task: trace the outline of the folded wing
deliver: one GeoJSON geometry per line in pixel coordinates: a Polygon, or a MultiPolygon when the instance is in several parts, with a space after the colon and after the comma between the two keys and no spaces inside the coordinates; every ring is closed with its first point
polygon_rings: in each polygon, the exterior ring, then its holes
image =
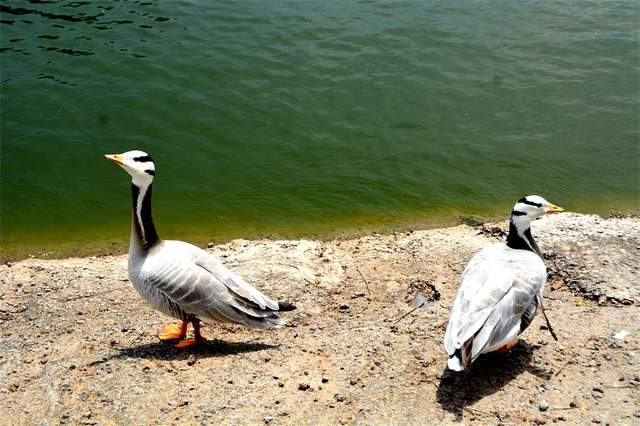
{"type": "Polygon", "coordinates": [[[230,322],[241,323],[251,327],[260,329],[281,325],[285,322],[274,313],[279,309],[278,302],[269,298],[226,268],[212,255],[190,244],[176,241],[165,241],[163,246],[154,256],[153,262],[145,266],[144,279],[152,285],[185,312],[193,315],[206,322],[230,322]]]}
{"type": "Polygon", "coordinates": [[[481,353],[497,349],[515,338],[521,331],[523,315],[532,313],[530,307],[535,303],[537,295],[542,292],[546,276],[544,264],[538,256],[531,252],[510,249],[503,245],[494,245],[486,248],[473,257],[463,274],[461,286],[452,308],[445,338],[445,348],[450,357],[458,350],[462,350],[461,359],[472,361],[481,353]]]}

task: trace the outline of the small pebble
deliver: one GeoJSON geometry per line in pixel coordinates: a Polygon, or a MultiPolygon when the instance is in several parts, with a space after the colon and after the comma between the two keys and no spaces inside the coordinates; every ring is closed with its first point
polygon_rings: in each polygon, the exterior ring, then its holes
{"type": "Polygon", "coordinates": [[[263,419],[264,423],[270,423],[273,419],[273,417],[271,416],[264,416],[263,419]]]}
{"type": "Polygon", "coordinates": [[[305,391],[310,389],[310,384],[300,383],[298,387],[298,390],[305,391]]]}
{"type": "Polygon", "coordinates": [[[325,377],[324,376],[321,380],[322,383],[327,383],[329,382],[329,378],[325,377]]]}
{"type": "Polygon", "coordinates": [[[539,410],[543,412],[547,411],[549,407],[549,403],[545,400],[541,400],[538,406],[539,410]]]}

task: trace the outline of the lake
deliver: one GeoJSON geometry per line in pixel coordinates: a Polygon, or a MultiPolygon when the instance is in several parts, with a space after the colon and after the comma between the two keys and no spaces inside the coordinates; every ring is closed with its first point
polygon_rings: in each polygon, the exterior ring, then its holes
{"type": "Polygon", "coordinates": [[[1,5],[0,241],[3,259],[126,251],[130,216],[129,176],[102,156],[139,148],[155,159],[154,214],[161,237],[201,242],[258,237],[331,237],[353,233],[455,224],[461,217],[506,218],[517,198],[536,193],[569,210],[590,213],[640,213],[640,81],[639,4],[635,1],[392,2],[374,1],[8,1],[1,5]]]}

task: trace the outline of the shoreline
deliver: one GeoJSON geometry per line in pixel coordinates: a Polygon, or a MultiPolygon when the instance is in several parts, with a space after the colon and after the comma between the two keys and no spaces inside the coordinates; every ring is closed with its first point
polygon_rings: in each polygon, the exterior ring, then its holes
{"type": "MultiPolygon", "coordinates": [[[[479,215],[458,215],[454,217],[441,217],[393,224],[363,225],[334,230],[306,232],[258,233],[250,235],[234,235],[214,237],[199,237],[183,238],[177,235],[166,240],[177,239],[182,240],[203,248],[230,243],[235,240],[259,241],[264,240],[274,241],[285,240],[313,240],[325,242],[336,240],[343,241],[361,238],[366,236],[379,234],[383,235],[439,229],[446,229],[462,225],[467,225],[473,227],[484,225],[504,223],[507,219],[501,216],[479,215]]],[[[86,239],[60,244],[50,244],[45,247],[40,247],[29,244],[25,246],[16,243],[6,244],[0,243],[0,264],[28,259],[62,259],[74,257],[115,256],[127,253],[129,244],[128,231],[125,239],[113,239],[99,243],[91,242],[86,239]]],[[[574,213],[578,215],[594,215],[603,219],[614,218],[640,218],[640,211],[631,208],[624,211],[611,209],[607,214],[585,213],[574,213]]]]}
{"type": "Polygon", "coordinates": [[[602,219],[598,216],[561,213],[533,222],[532,232],[545,255],[549,278],[545,290],[545,310],[560,340],[553,342],[539,313],[513,351],[482,356],[468,375],[456,376],[445,372],[446,358],[442,344],[447,317],[463,271],[471,256],[484,246],[502,240],[506,222],[371,235],[348,240],[236,240],[209,248],[225,265],[270,296],[296,304],[297,310],[283,314],[287,326],[260,332],[234,325],[205,325],[202,335],[209,340],[203,347],[180,351],[158,341],[155,333],[172,320],[146,306],[128,281],[126,255],[57,259],[27,259],[0,266],[0,409],[16,424],[53,423],[90,424],[255,424],[454,423],[458,421],[507,424],[564,422],[568,424],[631,423],[640,415],[635,404],[640,377],[628,367],[640,363],[640,287],[640,217],[602,219]],[[419,291],[428,301],[427,307],[406,315],[419,291]]]}

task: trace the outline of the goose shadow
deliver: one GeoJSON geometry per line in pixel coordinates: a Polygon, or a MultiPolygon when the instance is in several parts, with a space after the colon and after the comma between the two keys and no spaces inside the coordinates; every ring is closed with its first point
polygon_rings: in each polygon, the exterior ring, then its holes
{"type": "Polygon", "coordinates": [[[182,360],[217,357],[222,357],[230,355],[276,349],[281,346],[262,343],[230,342],[219,340],[208,340],[198,345],[182,349],[178,349],[174,347],[175,343],[161,342],[148,343],[130,347],[120,348],[114,354],[88,364],[91,366],[99,364],[115,359],[124,359],[128,358],[149,359],[173,361],[176,360],[182,360]]]}
{"type": "Polygon", "coordinates": [[[480,356],[473,364],[471,371],[457,372],[446,369],[442,373],[437,392],[437,401],[443,409],[453,413],[458,421],[462,421],[465,408],[481,399],[502,389],[521,374],[527,372],[546,380],[551,379],[551,372],[532,364],[533,354],[540,346],[520,341],[517,346],[508,352],[502,353],[494,352],[480,356]]]}

